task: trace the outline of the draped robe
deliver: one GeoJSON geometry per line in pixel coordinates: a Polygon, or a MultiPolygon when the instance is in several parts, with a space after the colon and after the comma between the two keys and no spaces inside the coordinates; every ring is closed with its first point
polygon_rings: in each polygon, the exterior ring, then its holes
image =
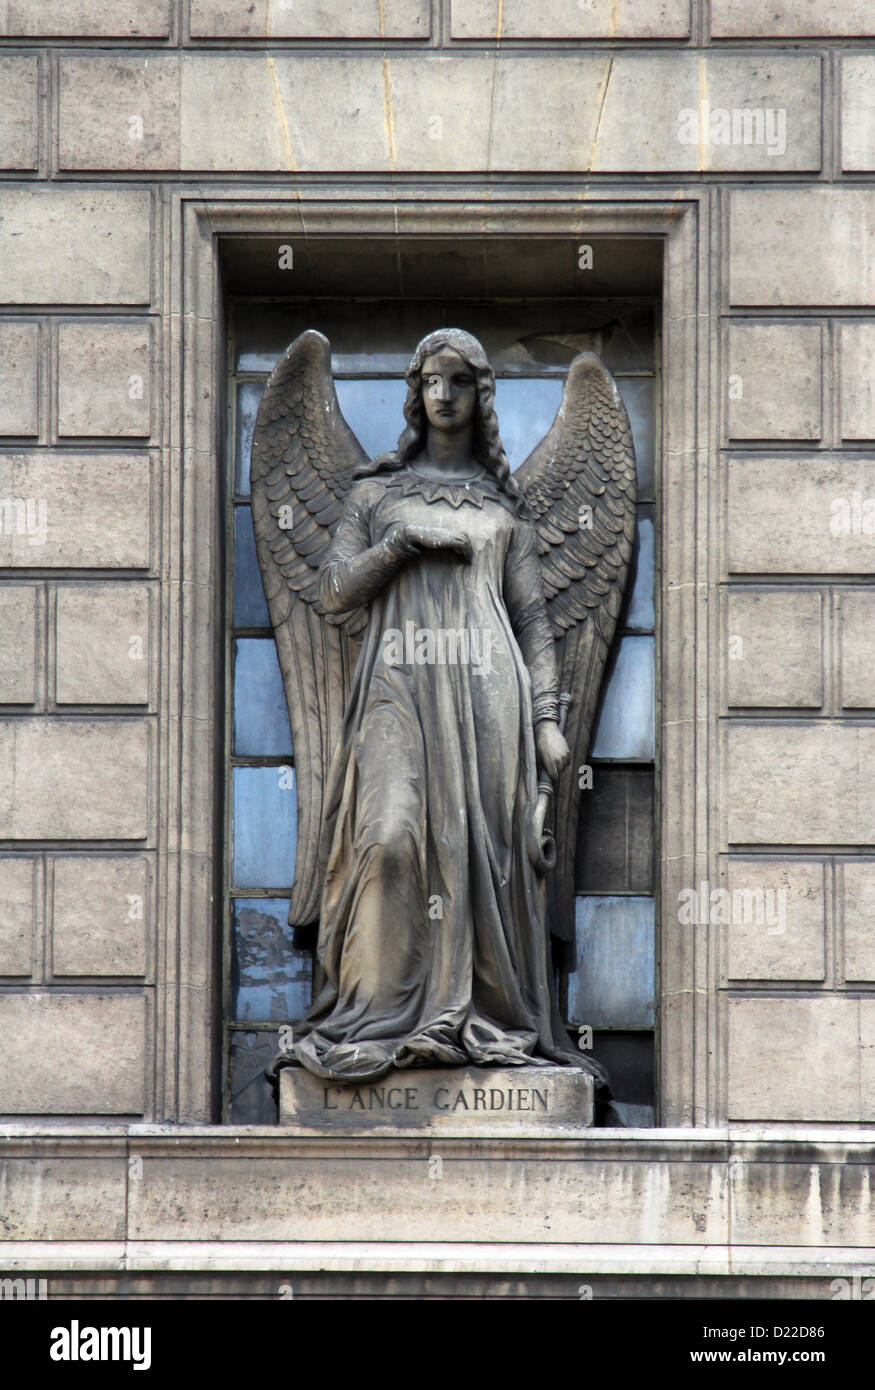
{"type": "Polygon", "coordinates": [[[558,714],[557,672],[533,529],[485,469],[469,483],[431,481],[409,467],[364,478],[353,486],[320,575],[320,600],[335,615],[367,604],[369,617],[352,683],[340,742],[330,768],[322,833],[327,865],[321,904],[318,952],[326,983],[295,1035],[294,1057],[317,1075],[342,1080],[375,1080],[397,1066],[587,1064],[571,1047],[551,998],[543,893],[526,848],[527,830],[538,796],[533,724],[558,714]],[[463,531],[472,544],[471,562],[450,550],[425,550],[400,562],[383,536],[396,521],[463,531]]]}

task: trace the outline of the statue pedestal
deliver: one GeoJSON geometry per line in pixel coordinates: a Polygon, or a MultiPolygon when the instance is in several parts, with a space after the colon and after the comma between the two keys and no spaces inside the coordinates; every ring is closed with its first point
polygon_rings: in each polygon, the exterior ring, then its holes
{"type": "Polygon", "coordinates": [[[576,1133],[593,1125],[593,1079],[588,1072],[572,1067],[447,1068],[396,1070],[376,1083],[342,1084],[321,1079],[300,1066],[282,1068],[279,1076],[279,1123],[306,1134],[371,1133],[387,1136],[418,1133],[476,1137],[545,1136],[576,1133]]]}

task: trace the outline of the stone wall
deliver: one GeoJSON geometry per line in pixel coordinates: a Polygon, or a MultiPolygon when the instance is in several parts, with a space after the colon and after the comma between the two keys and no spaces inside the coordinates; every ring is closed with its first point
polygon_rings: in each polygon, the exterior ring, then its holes
{"type": "MultiPolygon", "coordinates": [[[[548,196],[567,205],[697,202],[701,238],[680,273],[697,286],[706,312],[694,367],[700,435],[694,470],[707,484],[689,519],[707,561],[682,640],[695,646],[696,840],[678,871],[666,862],[662,931],[664,1076],[674,1052],[698,1049],[696,1066],[677,1068],[665,1117],[678,1122],[875,1121],[875,689],[871,658],[875,512],[875,55],[872,5],[740,0],[381,0],[327,6],[310,0],[64,0],[3,0],[0,131],[0,702],[0,1025],[9,1052],[0,1076],[0,1114],[211,1120],[211,1082],[187,1087],[180,1077],[210,1054],[215,1003],[207,942],[221,847],[213,831],[209,769],[203,772],[197,831],[178,787],[178,730],[217,694],[207,672],[199,692],[182,691],[182,659],[218,571],[181,569],[179,520],[191,470],[220,468],[220,401],[213,396],[205,435],[181,367],[187,275],[181,230],[186,202],[286,199],[307,235],[306,197],[399,199],[416,186],[459,190],[472,203],[548,196]],[[188,905],[178,867],[186,854],[203,877],[201,898],[188,905]],[[744,891],[784,911],[780,921],[745,920],[744,891]],[[693,923],[678,919],[682,889],[699,894],[693,923]],[[676,990],[681,957],[694,963],[676,990]]],[[[672,726],[682,719],[668,682],[663,691],[664,822],[678,816],[672,726]]],[[[666,556],[666,612],[681,594],[666,556]]]]}

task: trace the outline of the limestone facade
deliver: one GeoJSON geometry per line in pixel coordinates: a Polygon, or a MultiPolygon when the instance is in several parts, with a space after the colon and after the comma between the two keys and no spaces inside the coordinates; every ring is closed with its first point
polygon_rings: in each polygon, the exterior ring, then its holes
{"type": "Polygon", "coordinates": [[[0,10],[0,1023],[6,1051],[0,1081],[10,1269],[80,1271],[68,1280],[201,1279],[271,1280],[279,1266],[356,1277],[552,1278],[602,1273],[604,1292],[700,1279],[731,1293],[792,1283],[827,1298],[830,1277],[865,1266],[875,1235],[870,1144],[875,1134],[875,383],[875,11],[863,0],[833,6],[745,0],[359,0],[338,6],[287,0],[5,0],[0,10]],[[221,992],[217,916],[222,867],[221,483],[225,454],[223,245],[232,238],[309,244],[335,236],[518,238],[659,240],[663,257],[659,683],[660,778],[659,1129],[557,1140],[495,1139],[475,1153],[463,1135],[433,1141],[450,1181],[424,1178],[415,1141],[298,1138],[218,1126],[216,1034],[221,992]],[[528,1197],[518,1212],[496,1195],[517,1183],[528,1197]],[[377,1169],[394,1194],[381,1207],[371,1188],[377,1169]],[[758,897],[781,908],[768,922],[749,910],[758,897]],[[492,1256],[457,1254],[470,1241],[493,1243],[492,1256]]]}

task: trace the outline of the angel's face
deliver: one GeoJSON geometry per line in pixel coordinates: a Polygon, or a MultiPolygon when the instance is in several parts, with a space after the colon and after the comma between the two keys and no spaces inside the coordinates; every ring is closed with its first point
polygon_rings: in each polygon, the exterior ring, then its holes
{"type": "Polygon", "coordinates": [[[477,406],[477,388],[475,374],[463,357],[452,348],[446,347],[424,359],[422,370],[422,388],[425,413],[430,426],[444,433],[456,433],[469,428],[474,418],[477,406]]]}

